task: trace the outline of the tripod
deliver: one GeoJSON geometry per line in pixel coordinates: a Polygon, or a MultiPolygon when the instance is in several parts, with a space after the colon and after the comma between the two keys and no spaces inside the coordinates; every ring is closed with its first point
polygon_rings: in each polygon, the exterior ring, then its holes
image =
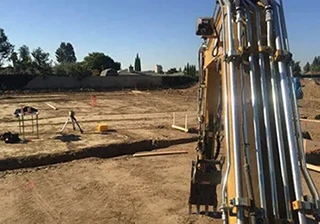
{"type": "Polygon", "coordinates": [[[81,128],[74,115],[75,115],[74,111],[69,111],[69,116],[66,121],[60,132],[61,133],[62,133],[69,121],[70,118],[73,126],[73,130],[76,130],[75,125],[75,123],[78,127],[81,133],[83,133],[83,130],[81,128]]]}

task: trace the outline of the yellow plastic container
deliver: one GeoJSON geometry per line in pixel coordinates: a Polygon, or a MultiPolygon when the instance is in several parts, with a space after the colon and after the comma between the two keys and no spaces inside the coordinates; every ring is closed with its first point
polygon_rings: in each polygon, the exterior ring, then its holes
{"type": "Polygon", "coordinates": [[[98,132],[104,132],[108,131],[108,125],[106,124],[98,124],[97,127],[98,132]]]}

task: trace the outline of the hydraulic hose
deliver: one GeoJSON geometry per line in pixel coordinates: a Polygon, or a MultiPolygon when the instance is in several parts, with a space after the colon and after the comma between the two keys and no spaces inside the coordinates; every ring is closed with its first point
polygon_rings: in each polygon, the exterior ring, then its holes
{"type": "MultiPolygon", "coordinates": [[[[297,100],[295,91],[291,91],[293,92],[293,106],[295,117],[295,122],[297,129],[296,127],[298,134],[298,142],[300,158],[300,168],[305,179],[309,190],[312,195],[315,204],[317,209],[318,214],[316,215],[320,216],[320,197],[316,187],[306,167],[306,162],[304,150],[303,148],[302,137],[301,135],[302,131],[300,123],[300,116],[297,104],[296,105],[297,100]]],[[[284,40],[285,45],[285,49],[286,51],[290,51],[290,49],[287,31],[286,27],[286,23],[284,13],[283,4],[282,0],[280,2],[280,18],[282,22],[281,23],[285,41],[284,40]]],[[[289,66],[289,70],[290,78],[292,78],[293,77],[292,68],[293,67],[289,66]]],[[[292,84],[291,88],[294,89],[293,84],[294,86],[293,82],[291,82],[292,84]]]]}
{"type": "MultiPolygon", "coordinates": [[[[268,160],[270,175],[270,180],[272,197],[273,213],[276,219],[279,219],[278,196],[277,191],[275,168],[274,165],[273,146],[271,129],[271,125],[269,111],[269,104],[267,88],[267,84],[265,66],[265,58],[263,53],[259,51],[260,78],[260,81],[262,93],[263,109],[264,122],[265,126],[267,144],[268,156],[268,160]]],[[[259,48],[262,47],[262,41],[260,23],[260,12],[256,5],[249,0],[246,1],[252,6],[256,13],[256,22],[258,45],[259,48]]]]}
{"type": "MultiPolygon", "coordinates": [[[[227,187],[227,183],[229,178],[231,167],[231,154],[230,145],[229,124],[229,114],[228,89],[226,71],[227,73],[227,63],[223,60],[224,70],[223,80],[224,86],[224,98],[223,103],[225,108],[224,119],[224,131],[225,139],[227,154],[227,166],[224,178],[223,177],[222,190],[222,217],[224,224],[228,224],[228,220],[226,218],[228,210],[226,208],[228,205],[227,187]]],[[[218,0],[221,9],[222,19],[222,30],[223,54],[225,58],[227,54],[226,51],[226,47],[225,40],[226,42],[225,27],[225,14],[223,5],[221,0],[218,0]]]]}
{"type": "MultiPolygon", "coordinates": [[[[282,177],[284,192],[284,200],[287,202],[291,201],[290,199],[289,184],[287,172],[287,166],[286,161],[283,138],[283,129],[281,123],[280,111],[280,107],[278,99],[279,93],[279,89],[277,81],[277,72],[275,67],[275,63],[273,57],[273,53],[271,53],[269,57],[270,66],[271,72],[271,79],[272,93],[274,109],[275,120],[277,139],[279,156],[280,160],[280,165],[282,177]]],[[[266,12],[267,34],[267,44],[270,49],[274,49],[273,38],[273,10],[271,5],[266,0],[266,12]]],[[[291,210],[288,203],[285,203],[286,213],[288,220],[292,220],[292,215],[291,210]]]]}
{"type": "MultiPolygon", "coordinates": [[[[254,209],[255,207],[255,199],[253,191],[252,179],[250,165],[250,149],[249,145],[248,126],[247,107],[246,102],[246,98],[244,78],[244,70],[242,60],[239,67],[240,73],[241,98],[242,106],[242,115],[243,123],[242,128],[243,128],[244,150],[244,175],[246,183],[247,190],[249,198],[253,201],[253,205],[252,208],[254,209]]],[[[243,48],[243,26],[245,17],[244,16],[243,9],[240,4],[236,7],[237,12],[236,14],[237,34],[238,38],[239,48],[243,48]]],[[[256,223],[256,216],[255,211],[251,209],[250,213],[251,223],[254,224],[256,223]]]]}
{"type": "MultiPolygon", "coordinates": [[[[286,64],[282,61],[277,62],[279,66],[281,89],[281,93],[283,100],[284,111],[287,135],[288,141],[290,158],[291,164],[294,187],[296,200],[301,200],[303,197],[300,172],[299,168],[299,164],[297,156],[298,152],[297,147],[297,143],[295,137],[294,128],[292,120],[293,114],[288,90],[286,64]]],[[[278,20],[279,16],[278,11],[274,10],[275,26],[276,36],[276,49],[281,52],[284,50],[282,43],[283,35],[281,34],[279,21],[278,20]]],[[[305,224],[307,223],[305,214],[303,210],[298,210],[298,216],[300,224],[305,224]]],[[[275,2],[273,2],[273,8],[276,9],[277,6],[275,2]]]]}
{"type": "MultiPolygon", "coordinates": [[[[239,118],[238,116],[236,96],[237,96],[236,75],[235,59],[234,57],[236,54],[235,48],[233,40],[233,19],[232,6],[230,0],[224,0],[225,4],[227,8],[228,32],[228,45],[229,49],[228,56],[230,58],[229,63],[230,88],[231,108],[232,131],[233,135],[233,145],[235,177],[235,189],[236,199],[241,199],[243,195],[242,188],[242,183],[241,160],[240,142],[239,123],[239,118]]],[[[237,218],[237,224],[244,224],[244,209],[242,206],[238,206],[236,214],[237,218]]]]}
{"type": "MultiPolygon", "coordinates": [[[[263,160],[261,142],[260,132],[259,115],[259,111],[256,93],[257,92],[256,79],[257,74],[255,64],[255,56],[252,51],[249,56],[249,61],[250,69],[249,73],[251,86],[251,97],[253,113],[254,136],[255,136],[255,148],[257,159],[258,180],[259,186],[260,192],[259,190],[260,200],[260,206],[264,211],[263,215],[267,214],[267,205],[266,198],[265,181],[263,170],[263,160]]],[[[250,10],[248,4],[244,1],[243,3],[246,9],[247,19],[247,47],[251,49],[253,42],[251,20],[250,10]]]]}

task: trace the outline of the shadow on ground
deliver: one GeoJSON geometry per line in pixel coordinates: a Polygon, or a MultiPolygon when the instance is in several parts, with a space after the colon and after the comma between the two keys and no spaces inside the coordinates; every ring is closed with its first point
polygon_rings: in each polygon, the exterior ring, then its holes
{"type": "Polygon", "coordinates": [[[65,142],[80,141],[81,140],[80,135],[68,134],[63,134],[59,136],[57,136],[53,139],[62,140],[60,141],[65,142]]]}

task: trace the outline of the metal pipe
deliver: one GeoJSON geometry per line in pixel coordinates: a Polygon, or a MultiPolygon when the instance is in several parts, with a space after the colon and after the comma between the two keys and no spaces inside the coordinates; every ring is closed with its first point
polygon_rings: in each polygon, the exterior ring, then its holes
{"type": "MultiPolygon", "coordinates": [[[[270,179],[272,198],[272,203],[273,213],[276,219],[279,219],[278,194],[277,191],[276,179],[275,178],[276,176],[274,164],[273,147],[270,118],[269,111],[270,111],[269,106],[268,94],[267,89],[267,85],[265,67],[265,58],[263,52],[259,51],[259,55],[260,75],[260,81],[262,93],[263,109],[264,120],[266,135],[268,155],[268,162],[270,174],[270,179]]],[[[253,2],[247,1],[254,9],[256,14],[256,27],[257,31],[258,47],[262,47],[262,43],[260,23],[260,14],[259,10],[253,2]]]]}
{"type": "MultiPolygon", "coordinates": [[[[230,83],[231,105],[231,115],[232,123],[233,143],[234,162],[235,176],[235,188],[236,198],[238,199],[242,198],[243,194],[242,189],[242,183],[241,160],[240,141],[239,124],[239,120],[237,108],[236,104],[237,86],[235,85],[236,79],[235,57],[236,53],[233,38],[232,10],[232,6],[230,0],[224,0],[227,8],[228,30],[228,46],[229,48],[228,57],[230,57],[229,65],[230,73],[229,72],[230,78],[230,83]]],[[[244,209],[241,205],[237,210],[237,224],[244,224],[244,209]]]]}
{"type": "MultiPolygon", "coordinates": [[[[199,129],[199,134],[198,145],[200,145],[203,139],[203,123],[202,119],[203,109],[203,101],[204,89],[203,91],[204,86],[204,82],[203,65],[202,67],[203,59],[203,50],[205,47],[205,43],[202,43],[199,49],[198,54],[199,72],[199,77],[198,96],[198,100],[197,98],[198,103],[197,114],[197,118],[199,129]]],[[[201,149],[199,148],[199,150],[203,150],[201,149]]]]}
{"type": "MultiPolygon", "coordinates": [[[[300,168],[305,179],[310,192],[312,195],[315,204],[318,211],[318,215],[320,215],[320,197],[317,189],[314,183],[306,166],[306,161],[305,154],[303,146],[303,140],[301,135],[302,131],[300,121],[300,116],[298,106],[296,102],[297,102],[296,94],[295,91],[292,91],[293,95],[293,105],[295,117],[295,123],[297,128],[296,128],[298,136],[298,143],[300,155],[300,168]]],[[[290,49],[288,35],[286,27],[286,23],[284,13],[284,9],[282,0],[280,2],[280,16],[283,26],[282,28],[285,41],[285,50],[290,51],[290,49]]],[[[289,71],[290,79],[292,80],[293,75],[292,68],[293,67],[289,66],[289,71]]],[[[293,82],[291,82],[291,86],[292,90],[294,90],[294,86],[293,82]]]]}
{"type": "MultiPolygon", "coordinates": [[[[293,115],[292,112],[289,94],[288,89],[287,80],[286,67],[284,61],[279,61],[278,64],[279,66],[281,90],[283,101],[285,116],[286,129],[288,140],[289,149],[292,172],[296,200],[302,200],[303,196],[299,166],[297,155],[298,152],[296,143],[295,138],[294,128],[292,120],[293,115]]],[[[278,19],[277,21],[278,15],[277,9],[274,11],[275,20],[276,42],[276,49],[282,52],[283,47],[281,42],[282,36],[280,32],[280,27],[278,19]]],[[[307,224],[306,219],[304,211],[298,209],[298,216],[300,224],[307,224]]],[[[276,9],[276,6],[274,2],[274,8],[276,9]]]]}
{"type": "MultiPolygon", "coordinates": [[[[247,190],[249,198],[253,201],[254,205],[255,203],[255,199],[253,191],[252,179],[250,171],[250,152],[248,132],[248,120],[247,113],[246,96],[245,89],[244,76],[243,63],[241,62],[239,67],[240,73],[241,99],[242,97],[242,119],[243,119],[242,123],[244,143],[244,170],[247,190]]],[[[237,9],[237,15],[236,19],[237,27],[237,36],[239,44],[239,48],[243,48],[243,29],[244,19],[243,8],[239,5],[237,9]]],[[[250,211],[250,214],[251,224],[255,224],[256,222],[256,216],[254,211],[250,211]]]]}
{"type": "MultiPolygon", "coordinates": [[[[228,207],[227,203],[228,199],[227,194],[227,183],[229,178],[231,167],[231,156],[230,158],[231,153],[230,146],[229,125],[229,116],[228,95],[228,89],[226,72],[227,70],[227,65],[225,61],[223,61],[224,67],[224,71],[223,82],[225,83],[224,90],[224,100],[223,104],[225,105],[224,124],[224,128],[225,130],[224,132],[226,140],[225,139],[226,144],[227,156],[227,166],[222,186],[222,203],[223,207],[228,207]]],[[[225,30],[225,14],[223,5],[221,0],[219,0],[220,8],[221,8],[222,20],[222,29],[223,49],[223,53],[224,57],[226,57],[225,30]]],[[[224,224],[228,223],[227,217],[226,219],[227,214],[227,210],[223,208],[222,213],[223,211],[223,217],[222,217],[224,224]]]]}
{"type": "MultiPolygon", "coordinates": [[[[271,53],[269,58],[271,71],[271,81],[272,91],[274,110],[276,129],[278,148],[282,178],[283,182],[284,193],[285,207],[286,211],[287,219],[292,220],[292,214],[290,208],[289,202],[291,201],[290,198],[289,183],[287,173],[287,169],[285,153],[284,148],[283,131],[281,123],[280,110],[280,106],[278,100],[279,93],[278,90],[279,89],[277,81],[277,73],[275,68],[275,64],[273,58],[273,53],[271,53]]],[[[267,34],[267,43],[268,47],[272,49],[274,48],[273,39],[273,11],[271,6],[267,4],[266,8],[266,12],[267,34]]]]}
{"type": "MultiPolygon", "coordinates": [[[[263,165],[263,161],[261,143],[260,134],[259,113],[256,96],[256,92],[257,88],[256,83],[256,71],[254,61],[255,61],[253,52],[249,56],[250,71],[249,73],[251,85],[251,97],[253,112],[253,122],[254,128],[255,142],[257,161],[258,175],[260,194],[260,206],[264,211],[264,215],[267,214],[266,197],[265,184],[264,180],[263,165]]],[[[247,22],[247,47],[250,48],[252,47],[252,34],[251,19],[249,7],[245,1],[243,1],[245,8],[246,6],[247,22]]]]}

